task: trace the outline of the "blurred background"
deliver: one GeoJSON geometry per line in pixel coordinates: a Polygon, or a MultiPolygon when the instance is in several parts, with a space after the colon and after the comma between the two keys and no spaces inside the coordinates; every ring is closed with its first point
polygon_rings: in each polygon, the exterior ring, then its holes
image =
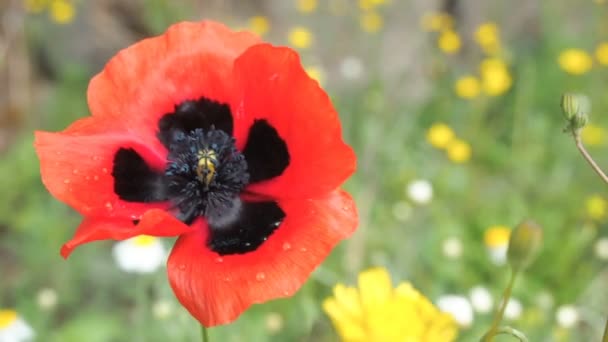
{"type": "MultiPolygon", "coordinates": [[[[608,312],[608,207],[606,187],[579,155],[570,136],[562,133],[565,123],[559,107],[560,95],[567,90],[586,94],[591,104],[589,125],[583,129],[582,139],[599,164],[608,166],[608,4],[604,0],[500,1],[460,0],[185,0],[1,0],[0,5],[0,269],[0,309],[15,311],[30,326],[38,341],[197,341],[200,333],[195,320],[175,301],[162,266],[140,274],[120,260],[122,250],[109,241],[82,246],[67,262],[59,256],[59,248],[71,236],[80,219],[74,211],[50,197],[40,181],[38,162],[32,147],[34,129],[61,130],[72,121],[87,115],[86,92],[88,82],[117,51],[142,38],[162,33],[171,23],[183,20],[217,19],[236,29],[250,29],[272,43],[297,48],[308,73],[325,87],[342,117],[345,139],[358,154],[358,171],[344,187],[355,196],[362,221],[356,235],[341,244],[294,297],[254,306],[234,324],[210,330],[213,341],[335,341],[339,339],[321,305],[337,282],[356,287],[358,273],[373,265],[388,269],[394,282],[408,281],[433,302],[453,312],[459,324],[459,341],[476,341],[487,329],[508,276],[505,255],[510,230],[526,217],[536,220],[544,229],[544,243],[536,262],[518,279],[506,315],[507,323],[525,332],[531,341],[599,341],[608,312]]],[[[165,238],[159,247],[169,251],[173,241],[165,238]]],[[[152,245],[152,241],[139,241],[138,246],[152,245]]]]}

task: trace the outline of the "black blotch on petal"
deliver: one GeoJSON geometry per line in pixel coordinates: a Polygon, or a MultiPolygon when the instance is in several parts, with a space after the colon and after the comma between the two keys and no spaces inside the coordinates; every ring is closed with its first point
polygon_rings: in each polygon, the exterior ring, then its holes
{"type": "Polygon", "coordinates": [[[283,210],[274,202],[243,202],[240,214],[237,219],[225,226],[217,227],[210,224],[210,237],[207,243],[209,248],[221,255],[242,254],[256,250],[280,225],[285,216],[283,210]]]}
{"type": "Polygon", "coordinates": [[[158,173],[148,166],[144,159],[133,149],[121,148],[115,153],[112,174],[114,178],[114,190],[120,199],[131,202],[157,202],[167,200],[167,197],[162,173],[158,173]]]}
{"type": "Polygon", "coordinates": [[[197,100],[189,100],[175,106],[175,111],[164,115],[159,121],[158,126],[159,131],[157,135],[160,141],[168,148],[174,140],[177,133],[182,132],[188,134],[198,128],[208,131],[212,126],[216,129],[222,130],[229,135],[232,135],[233,129],[233,120],[229,105],[204,98],[197,100]]]}
{"type": "Polygon", "coordinates": [[[248,171],[250,175],[250,183],[267,180],[275,177],[281,175],[288,165],[290,161],[290,157],[286,143],[279,135],[276,129],[265,120],[255,120],[250,129],[247,142],[243,152],[248,165],[248,171]]]}

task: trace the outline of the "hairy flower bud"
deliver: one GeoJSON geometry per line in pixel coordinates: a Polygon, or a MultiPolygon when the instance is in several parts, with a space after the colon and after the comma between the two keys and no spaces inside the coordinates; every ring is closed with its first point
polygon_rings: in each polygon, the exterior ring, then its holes
{"type": "Polygon", "coordinates": [[[542,228],[534,222],[530,220],[526,220],[518,225],[511,233],[507,255],[509,263],[515,272],[527,268],[535,258],[540,248],[542,241],[542,228]]]}

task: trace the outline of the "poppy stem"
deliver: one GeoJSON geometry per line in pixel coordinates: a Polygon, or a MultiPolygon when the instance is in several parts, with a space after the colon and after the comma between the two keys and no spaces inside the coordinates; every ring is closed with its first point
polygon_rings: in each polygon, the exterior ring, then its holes
{"type": "Polygon", "coordinates": [[[207,328],[203,325],[201,325],[202,341],[203,342],[207,342],[211,341],[209,339],[207,328]]]}
{"type": "Polygon", "coordinates": [[[496,334],[500,332],[499,326],[503,318],[506,307],[511,296],[512,289],[518,274],[518,270],[512,268],[509,281],[507,286],[504,291],[502,298],[501,306],[497,312],[491,327],[487,333],[482,337],[481,342],[492,342],[496,334]]]}
{"type": "Polygon", "coordinates": [[[603,334],[602,342],[608,342],[608,320],[607,318],[606,325],[604,331],[604,336],[603,334]]]}
{"type": "Polygon", "coordinates": [[[584,158],[596,173],[601,177],[604,182],[608,184],[608,177],[598,165],[587,151],[582,142],[579,131],[573,131],[573,134],[577,149],[578,149],[584,158]]]}

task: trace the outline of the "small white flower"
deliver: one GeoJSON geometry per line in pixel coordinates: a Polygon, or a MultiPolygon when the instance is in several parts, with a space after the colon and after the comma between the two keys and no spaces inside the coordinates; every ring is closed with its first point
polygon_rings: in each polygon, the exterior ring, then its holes
{"type": "Polygon", "coordinates": [[[283,327],[283,317],[279,313],[273,312],[269,312],[266,316],[265,322],[266,328],[270,334],[275,334],[280,331],[283,327]]]}
{"type": "Polygon", "coordinates": [[[113,249],[114,258],[118,265],[123,271],[135,273],[150,273],[154,272],[160,267],[165,264],[167,256],[166,251],[159,238],[145,235],[141,235],[136,237],[116,243],[113,249]]]}
{"type": "Polygon", "coordinates": [[[509,320],[516,320],[520,318],[522,314],[523,310],[523,307],[520,301],[516,299],[512,298],[508,301],[504,314],[504,317],[509,320]]]}
{"type": "Polygon", "coordinates": [[[460,239],[456,237],[449,237],[443,241],[442,246],[442,251],[444,255],[449,259],[457,259],[461,257],[463,252],[463,247],[462,243],[460,239]]]}
{"type": "Polygon", "coordinates": [[[402,222],[406,222],[411,216],[412,212],[412,208],[410,204],[405,201],[400,201],[398,202],[397,202],[393,205],[392,210],[393,215],[398,221],[402,222]]]}
{"type": "Polygon", "coordinates": [[[488,252],[490,257],[490,260],[496,265],[501,266],[505,264],[506,264],[507,258],[508,244],[503,244],[505,245],[498,245],[488,248],[488,252]]]}
{"type": "Polygon", "coordinates": [[[552,294],[548,291],[543,291],[539,293],[538,294],[535,299],[535,303],[541,308],[546,310],[551,309],[554,305],[554,299],[552,294]]]}
{"type": "Polygon", "coordinates": [[[557,310],[556,315],[556,319],[559,325],[564,328],[570,328],[574,327],[579,320],[579,313],[576,307],[572,305],[566,305],[560,306],[557,310]]]}
{"type": "Polygon", "coordinates": [[[438,299],[437,304],[438,308],[442,311],[451,315],[458,324],[462,327],[468,327],[472,324],[474,317],[473,310],[469,302],[466,297],[457,295],[444,295],[438,299]]]}
{"type": "Polygon", "coordinates": [[[35,335],[33,329],[20,317],[16,311],[7,309],[0,310],[0,342],[16,342],[29,341],[33,339],[35,335]]]}
{"type": "Polygon", "coordinates": [[[476,286],[470,290],[469,297],[474,310],[480,313],[487,313],[491,311],[493,307],[493,299],[491,294],[488,289],[482,286],[476,286]]]}
{"type": "Polygon", "coordinates": [[[168,301],[164,300],[159,300],[154,303],[152,307],[152,311],[155,318],[162,320],[166,319],[171,316],[174,310],[172,303],[168,301]]]}
{"type": "Polygon", "coordinates": [[[596,255],[599,259],[604,261],[608,260],[608,238],[599,238],[595,244],[594,249],[596,255]]]}
{"type": "Polygon", "coordinates": [[[56,306],[57,302],[57,294],[55,290],[50,288],[43,288],[38,292],[37,297],[37,302],[40,308],[44,310],[48,310],[52,309],[56,306]]]}
{"type": "Polygon", "coordinates": [[[407,194],[410,199],[415,203],[423,205],[423,204],[427,204],[432,200],[433,194],[433,190],[432,186],[430,182],[426,180],[416,180],[409,183],[407,187],[407,194]]]}
{"type": "Polygon", "coordinates": [[[340,67],[340,72],[343,77],[348,80],[353,80],[357,79],[361,77],[363,73],[363,64],[359,58],[351,56],[352,57],[347,57],[341,62],[340,67]]]}

